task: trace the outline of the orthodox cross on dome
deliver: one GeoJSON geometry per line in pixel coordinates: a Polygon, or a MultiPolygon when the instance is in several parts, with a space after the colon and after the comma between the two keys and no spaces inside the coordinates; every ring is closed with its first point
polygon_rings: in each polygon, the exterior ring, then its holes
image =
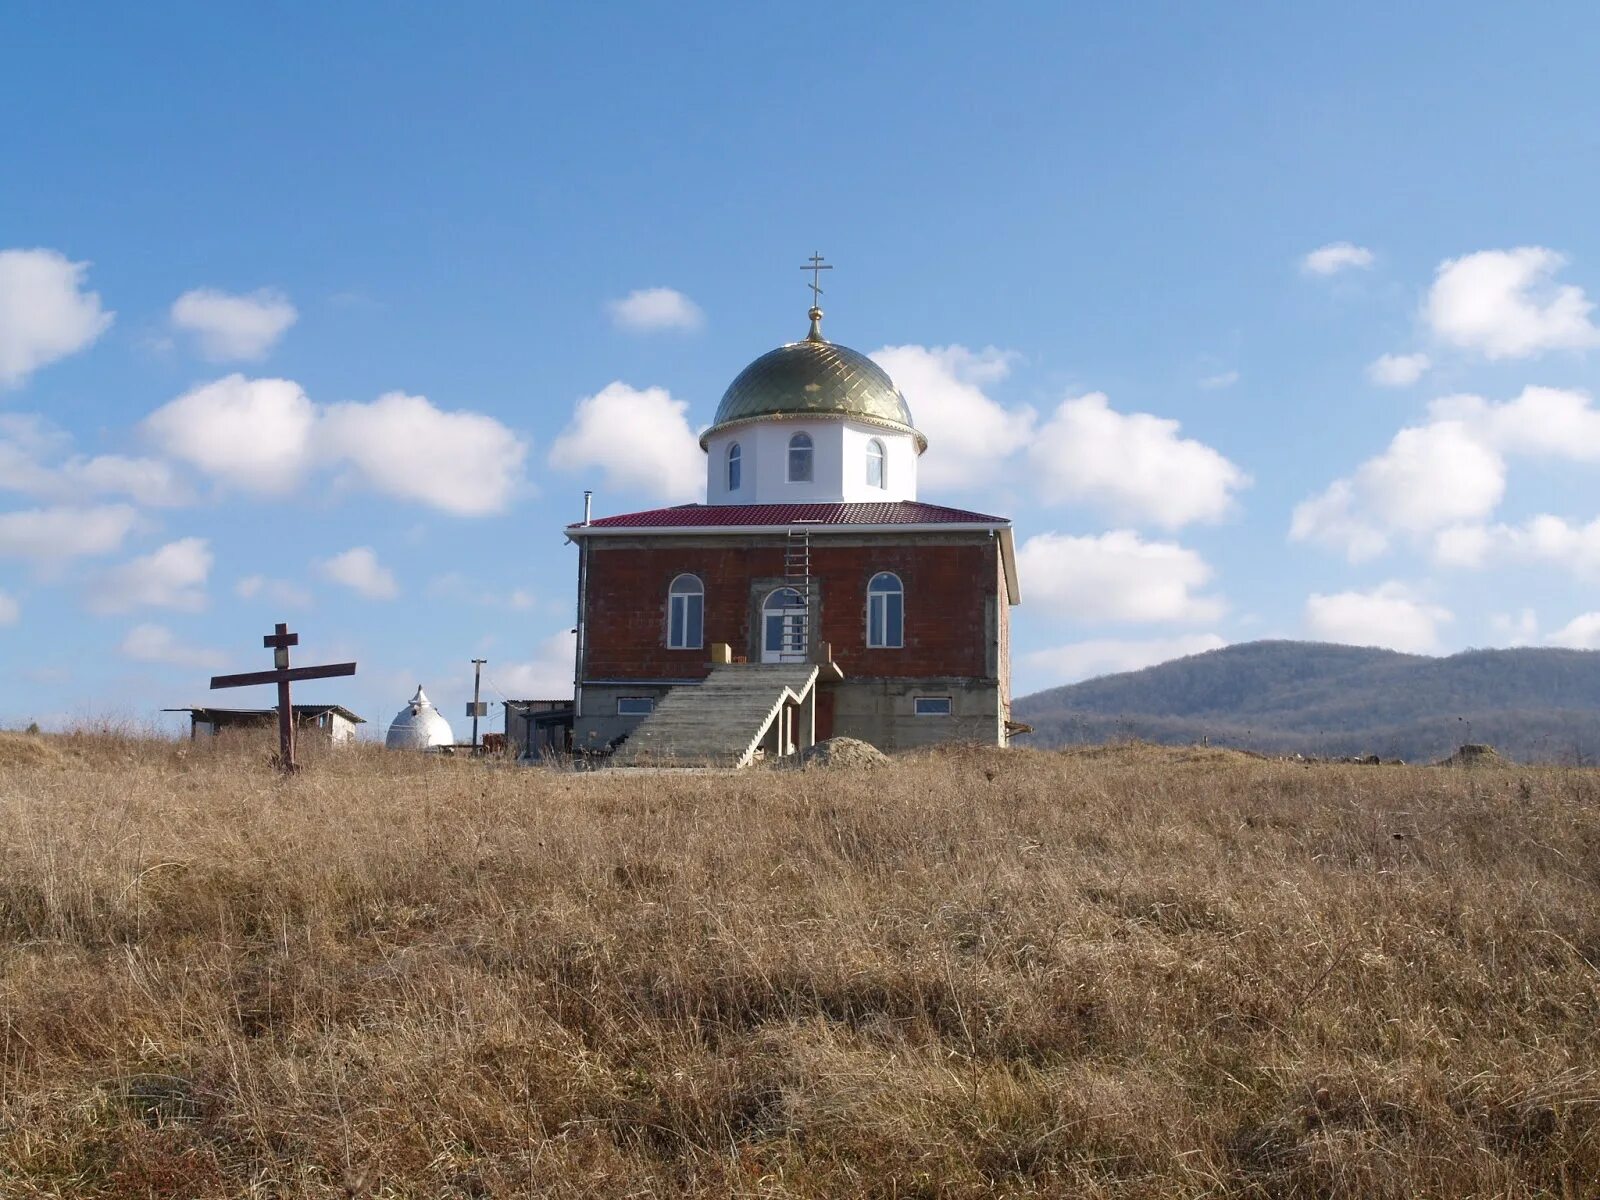
{"type": "Polygon", "coordinates": [[[832,264],[826,264],[818,251],[810,257],[809,264],[802,267],[803,271],[810,271],[813,275],[813,282],[807,286],[813,291],[813,303],[809,313],[811,324],[808,340],[821,341],[820,321],[823,313],[820,307],[820,297],[823,293],[820,284],[820,271],[833,269],[832,264]]]}
{"type": "Polygon", "coordinates": [[[286,624],[278,623],[273,634],[263,636],[263,646],[274,650],[274,670],[213,677],[210,684],[211,690],[271,683],[277,684],[280,745],[279,768],[287,775],[298,769],[294,759],[294,724],[290,693],[290,681],[355,675],[356,663],[352,662],[322,666],[289,668],[289,648],[299,644],[298,634],[290,632],[286,624]]]}

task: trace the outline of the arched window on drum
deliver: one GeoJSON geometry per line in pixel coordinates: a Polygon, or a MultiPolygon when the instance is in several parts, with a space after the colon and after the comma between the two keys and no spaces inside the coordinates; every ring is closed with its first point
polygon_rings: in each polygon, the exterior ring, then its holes
{"type": "Polygon", "coordinates": [[[869,648],[902,648],[904,643],[904,591],[902,583],[897,575],[885,572],[874,575],[869,583],[867,609],[867,644],[869,648]]]}
{"type": "Polygon", "coordinates": [[[867,443],[866,462],[866,482],[869,487],[880,488],[887,488],[886,463],[886,453],[884,444],[880,439],[874,438],[867,443]]]}
{"type": "Polygon", "coordinates": [[[739,443],[734,442],[727,449],[726,468],[727,488],[730,492],[739,490],[741,485],[742,463],[742,451],[739,443]]]}
{"type": "Polygon", "coordinates": [[[703,644],[704,590],[701,579],[691,574],[682,574],[674,578],[669,588],[668,630],[667,645],[669,649],[700,649],[703,644]]]}
{"type": "Polygon", "coordinates": [[[814,449],[812,437],[805,433],[797,433],[790,438],[788,445],[788,481],[793,482],[812,482],[814,477],[814,449]]]}

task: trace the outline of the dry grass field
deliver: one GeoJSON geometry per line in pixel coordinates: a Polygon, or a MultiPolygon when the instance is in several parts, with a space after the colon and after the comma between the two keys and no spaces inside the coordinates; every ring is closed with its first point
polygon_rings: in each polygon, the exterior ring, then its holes
{"type": "Polygon", "coordinates": [[[1582,1197],[1600,1191],[1600,772],[1307,766],[1208,751],[954,752],[904,759],[881,771],[622,777],[533,771],[363,752],[321,755],[299,779],[280,783],[255,747],[223,752],[106,736],[44,739],[0,735],[0,1196],[541,1196],[1582,1197]]]}

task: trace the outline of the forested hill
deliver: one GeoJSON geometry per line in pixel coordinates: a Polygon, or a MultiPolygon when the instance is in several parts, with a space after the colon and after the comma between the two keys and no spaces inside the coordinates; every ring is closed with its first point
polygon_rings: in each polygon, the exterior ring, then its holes
{"type": "Polygon", "coordinates": [[[1340,756],[1374,754],[1421,762],[1443,757],[1462,742],[1488,742],[1503,754],[1522,761],[1600,762],[1600,652],[1541,648],[1469,651],[1442,658],[1323,643],[1264,641],[1232,646],[1147,668],[1036,693],[1016,700],[1013,717],[1035,727],[1029,743],[1046,746],[1136,738],[1168,743],[1209,742],[1275,753],[1340,756]]]}

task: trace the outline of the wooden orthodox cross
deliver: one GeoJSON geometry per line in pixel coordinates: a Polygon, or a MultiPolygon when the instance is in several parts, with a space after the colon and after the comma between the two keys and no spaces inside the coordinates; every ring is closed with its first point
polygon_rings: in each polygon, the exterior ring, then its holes
{"type": "Polygon", "coordinates": [[[286,623],[277,623],[273,634],[263,636],[263,646],[274,650],[274,670],[212,677],[210,684],[211,689],[218,689],[276,683],[278,692],[278,718],[280,741],[279,767],[286,775],[298,769],[294,756],[295,729],[290,694],[290,681],[355,675],[357,665],[353,662],[310,667],[290,668],[289,648],[299,644],[298,634],[289,632],[286,623]]]}

